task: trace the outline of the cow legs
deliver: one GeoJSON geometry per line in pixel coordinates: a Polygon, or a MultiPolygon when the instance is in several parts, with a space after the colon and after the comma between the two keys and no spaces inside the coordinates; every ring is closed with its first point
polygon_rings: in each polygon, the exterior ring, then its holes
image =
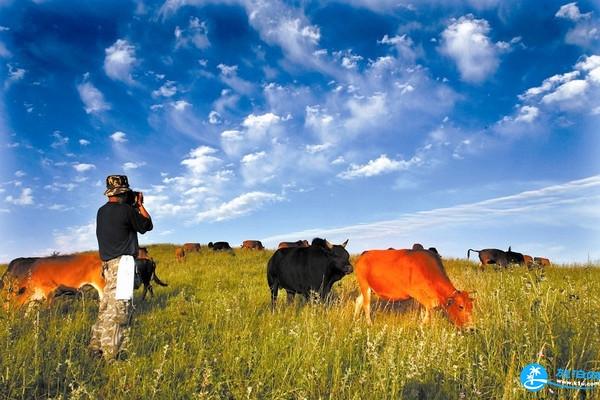
{"type": "Polygon", "coordinates": [[[271,292],[271,310],[274,311],[275,311],[276,304],[279,286],[277,282],[273,282],[270,286],[271,292]]]}
{"type": "Polygon", "coordinates": [[[360,312],[361,306],[364,311],[367,322],[371,326],[372,322],[370,315],[371,288],[367,287],[365,291],[361,286],[361,294],[357,298],[355,304],[355,308],[354,317],[356,318],[360,312]]]}
{"type": "Polygon", "coordinates": [[[421,322],[422,325],[426,324],[430,322],[430,308],[426,307],[425,308],[425,309],[422,321],[421,322]]]}
{"type": "Polygon", "coordinates": [[[287,293],[287,303],[288,305],[292,303],[294,299],[295,293],[291,291],[286,291],[287,293]]]}

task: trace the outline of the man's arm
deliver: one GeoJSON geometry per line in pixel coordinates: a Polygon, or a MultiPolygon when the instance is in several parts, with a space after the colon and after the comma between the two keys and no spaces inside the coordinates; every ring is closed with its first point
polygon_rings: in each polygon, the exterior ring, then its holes
{"type": "Polygon", "coordinates": [[[134,229],[138,232],[142,234],[153,229],[153,224],[150,216],[148,212],[145,208],[143,204],[143,193],[140,192],[136,200],[137,209],[139,210],[139,213],[134,211],[133,213],[134,225],[134,229]]]}

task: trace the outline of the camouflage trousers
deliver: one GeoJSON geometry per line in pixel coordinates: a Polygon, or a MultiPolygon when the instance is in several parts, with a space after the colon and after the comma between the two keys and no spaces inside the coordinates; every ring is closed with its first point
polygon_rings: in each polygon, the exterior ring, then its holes
{"type": "Polygon", "coordinates": [[[115,359],[120,351],[125,351],[129,340],[129,335],[132,310],[132,305],[131,300],[116,300],[117,273],[120,257],[102,263],[103,273],[105,281],[104,293],[103,297],[100,301],[97,319],[92,328],[92,335],[89,347],[91,351],[101,350],[105,359],[115,359]]]}

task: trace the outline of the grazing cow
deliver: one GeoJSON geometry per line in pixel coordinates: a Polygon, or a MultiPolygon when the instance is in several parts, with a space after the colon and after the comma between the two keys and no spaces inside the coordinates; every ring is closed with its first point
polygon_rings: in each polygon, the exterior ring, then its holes
{"type": "Polygon", "coordinates": [[[208,245],[209,249],[210,248],[214,251],[234,251],[231,247],[228,242],[225,242],[221,241],[219,242],[210,242],[208,245]]]}
{"type": "Polygon", "coordinates": [[[412,250],[424,250],[424,249],[423,245],[419,243],[415,243],[414,245],[413,243],[412,250]]]}
{"type": "Polygon", "coordinates": [[[309,244],[307,240],[299,240],[295,242],[280,242],[278,246],[278,249],[286,248],[305,247],[309,247],[309,244]]]}
{"type": "Polygon", "coordinates": [[[550,261],[548,258],[538,257],[534,257],[534,262],[539,265],[543,267],[551,266],[550,265],[550,261]]]}
{"type": "Polygon", "coordinates": [[[135,271],[136,277],[135,282],[134,289],[138,289],[141,284],[145,285],[144,286],[142,298],[144,301],[148,290],[153,298],[154,297],[153,288],[151,282],[153,279],[158,285],[165,286],[169,286],[163,282],[157,277],[156,272],[156,264],[154,260],[149,258],[139,258],[135,260],[135,271]]]}
{"type": "Polygon", "coordinates": [[[357,261],[355,271],[361,293],[356,300],[355,309],[355,318],[362,308],[370,325],[371,323],[370,311],[371,291],[379,296],[388,300],[405,300],[413,298],[425,307],[424,323],[429,320],[430,310],[439,307],[444,309],[453,323],[460,327],[470,325],[473,301],[467,292],[457,290],[451,282],[446,273],[440,258],[426,250],[375,250],[363,252],[357,261]]]}
{"type": "Polygon", "coordinates": [[[515,264],[524,265],[525,263],[524,256],[522,253],[514,252],[512,251],[510,245],[506,253],[507,259],[509,264],[515,264]]]}
{"type": "Polygon", "coordinates": [[[311,291],[317,292],[322,300],[326,299],[330,292],[333,284],[353,271],[349,258],[349,254],[345,249],[348,239],[341,245],[333,245],[323,239],[313,240],[313,244],[307,247],[294,247],[277,249],[269,261],[267,268],[267,279],[271,294],[271,304],[274,311],[279,288],[283,288],[287,292],[288,302],[292,300],[295,294],[301,294],[308,300],[311,291]]]}
{"type": "Polygon", "coordinates": [[[264,247],[260,240],[244,240],[241,246],[242,249],[249,249],[264,250],[264,247]]]}
{"type": "Polygon", "coordinates": [[[20,258],[12,260],[2,278],[2,286],[8,293],[8,297],[16,302],[19,306],[30,302],[46,300],[50,303],[54,297],[63,294],[72,294],[76,293],[85,286],[91,286],[95,288],[100,298],[102,298],[105,284],[102,274],[101,261],[97,252],[87,252],[78,254],[61,256],[26,258],[20,258]]]}
{"type": "Polygon", "coordinates": [[[499,265],[503,267],[507,267],[509,263],[508,258],[505,252],[501,250],[497,249],[486,249],[478,250],[468,249],[467,257],[469,260],[470,254],[470,250],[478,253],[481,264],[481,266],[495,264],[499,265]]]}
{"type": "Polygon", "coordinates": [[[179,247],[175,249],[175,253],[176,261],[179,262],[184,262],[185,260],[186,253],[184,249],[180,247],[179,247]]]}
{"type": "Polygon", "coordinates": [[[200,252],[201,248],[201,245],[198,243],[184,243],[183,246],[183,248],[186,253],[195,252],[200,252]]]}
{"type": "Polygon", "coordinates": [[[533,258],[529,255],[523,255],[525,265],[528,267],[534,266],[533,265],[533,258]]]}

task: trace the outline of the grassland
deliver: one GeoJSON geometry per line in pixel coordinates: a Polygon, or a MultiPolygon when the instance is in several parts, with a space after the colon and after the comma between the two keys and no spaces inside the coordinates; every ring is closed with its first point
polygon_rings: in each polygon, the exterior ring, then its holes
{"type": "MultiPolygon", "coordinates": [[[[460,332],[438,311],[427,326],[420,326],[421,308],[411,301],[395,305],[381,301],[374,303],[374,325],[367,327],[363,318],[353,321],[353,303],[358,291],[352,274],[334,286],[333,301],[327,305],[299,301],[287,307],[282,291],[277,312],[271,314],[264,267],[272,252],[236,251],[234,255],[205,252],[189,255],[184,265],[175,263],[173,245],[150,246],[150,254],[158,263],[157,273],[169,286],[155,288],[156,297],[143,303],[138,290],[129,359],[111,364],[89,357],[86,348],[98,305],[89,293],[81,299],[60,299],[50,307],[41,306],[25,315],[22,311],[0,311],[0,399],[322,399],[482,399],[581,398],[577,391],[544,389],[537,394],[526,392],[518,382],[522,366],[539,360],[553,376],[559,367],[600,371],[600,268],[589,266],[528,271],[524,268],[479,271],[474,264],[463,260],[444,260],[449,275],[458,288],[477,291],[474,315],[477,328],[474,332],[460,332]]],[[[600,398],[600,390],[588,392],[586,398],[600,398]]]]}

